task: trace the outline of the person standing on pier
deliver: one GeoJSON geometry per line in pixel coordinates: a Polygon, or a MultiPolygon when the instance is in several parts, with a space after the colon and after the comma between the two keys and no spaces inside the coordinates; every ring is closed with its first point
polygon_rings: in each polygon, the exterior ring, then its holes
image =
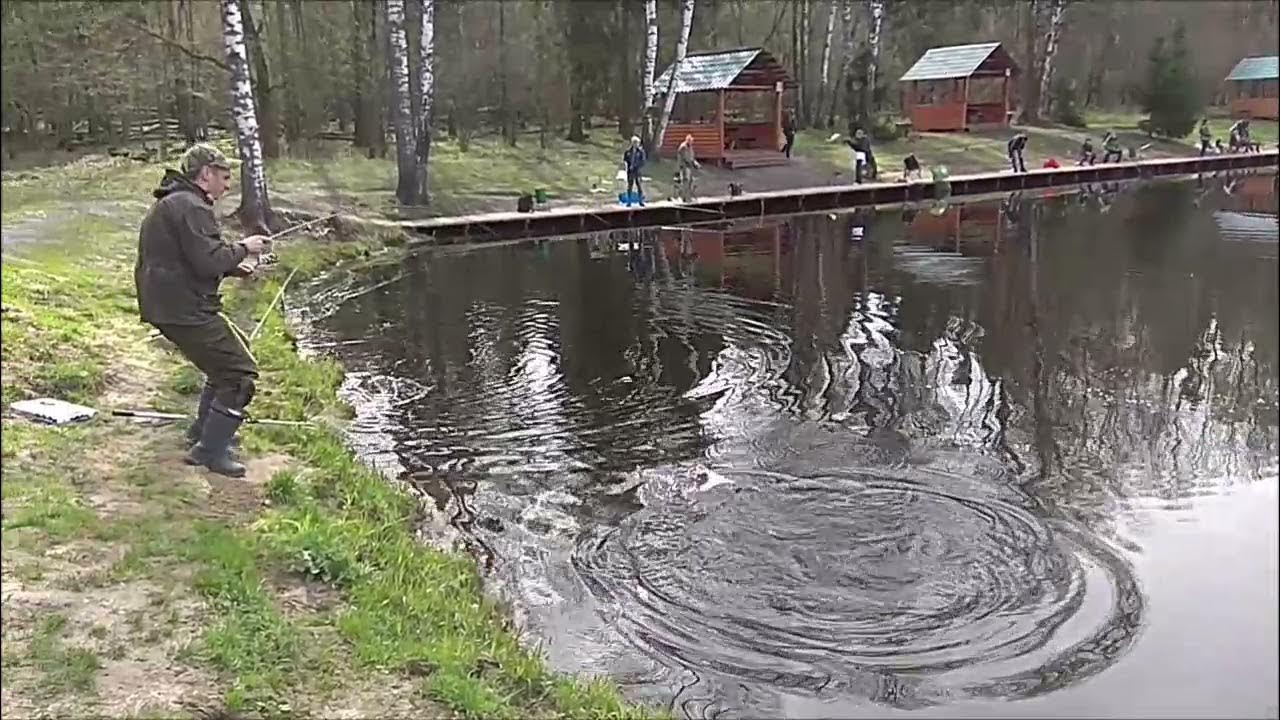
{"type": "Polygon", "coordinates": [[[627,191],[629,195],[634,187],[640,206],[644,204],[644,197],[641,182],[641,172],[647,158],[639,137],[632,136],[630,145],[623,155],[623,163],[625,168],[627,180],[627,191]]]}
{"type": "Polygon", "coordinates": [[[853,139],[844,141],[850,147],[853,153],[853,162],[855,174],[855,182],[859,184],[863,183],[863,178],[874,179],[877,174],[877,169],[869,138],[863,129],[859,128],[855,131],[853,139]]]}
{"type": "Polygon", "coordinates": [[[1209,121],[1207,117],[1202,119],[1199,128],[1200,151],[1199,155],[1203,157],[1211,153],[1212,147],[1212,134],[1209,127],[1209,121]]]}
{"type": "Polygon", "coordinates": [[[696,159],[693,136],[689,133],[680,145],[677,152],[679,193],[682,200],[686,202],[692,200],[694,188],[694,170],[701,166],[696,159]]]}
{"type": "Polygon", "coordinates": [[[1104,137],[1103,146],[1105,151],[1103,161],[1104,164],[1112,162],[1120,163],[1123,158],[1123,152],[1118,138],[1114,132],[1108,131],[1104,137]]]}
{"type": "Polygon", "coordinates": [[[1018,132],[1008,141],[1007,150],[1013,172],[1018,173],[1024,173],[1027,171],[1023,154],[1028,141],[1028,137],[1025,132],[1018,132]]]}
{"type": "Polygon", "coordinates": [[[782,131],[784,136],[785,143],[782,150],[786,158],[790,158],[794,143],[796,132],[796,122],[793,110],[788,110],[783,119],[782,131]]]}

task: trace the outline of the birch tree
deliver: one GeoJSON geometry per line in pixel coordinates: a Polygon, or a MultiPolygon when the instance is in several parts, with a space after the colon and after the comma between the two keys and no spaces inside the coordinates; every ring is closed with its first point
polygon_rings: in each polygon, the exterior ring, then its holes
{"type": "Polygon", "coordinates": [[[271,215],[268,197],[264,162],[245,41],[245,28],[239,0],[222,0],[221,9],[224,44],[230,76],[230,98],[240,161],[241,201],[237,214],[243,227],[252,231],[269,230],[271,215]]]}
{"type": "Polygon", "coordinates": [[[675,58],[671,67],[671,73],[658,126],[653,142],[654,151],[660,150],[675,102],[675,82],[687,53],[688,43],[694,16],[695,0],[682,0],[681,23],[681,32],[677,42],[675,58]]]}
{"type": "Polygon", "coordinates": [[[1050,0],[1050,5],[1048,9],[1049,20],[1043,53],[1042,65],[1039,82],[1038,105],[1037,107],[1039,118],[1049,118],[1049,108],[1052,95],[1050,90],[1055,68],[1055,58],[1060,42],[1063,25],[1066,4],[1065,0],[1050,0]]]}
{"type": "Polygon", "coordinates": [[[642,83],[643,100],[642,107],[642,131],[646,144],[651,140],[653,133],[653,107],[655,99],[655,78],[659,33],[656,0],[645,0],[646,38],[642,83]]]}
{"type": "Polygon", "coordinates": [[[407,40],[405,29],[405,0],[386,0],[386,13],[390,55],[393,124],[396,141],[397,168],[398,174],[396,196],[402,205],[412,205],[416,199],[418,178],[415,163],[415,133],[412,120],[407,40]]]}
{"type": "Polygon", "coordinates": [[[877,109],[877,87],[879,63],[881,44],[881,34],[885,8],[885,0],[868,0],[868,9],[870,17],[870,22],[868,30],[868,50],[867,73],[864,103],[865,111],[869,113],[877,109]]]}
{"type": "Polygon", "coordinates": [[[834,0],[829,6],[821,53],[818,91],[817,96],[815,122],[821,122],[820,117],[824,111],[825,100],[830,87],[829,78],[831,49],[837,14],[837,9],[834,0]]]}
{"type": "Polygon", "coordinates": [[[415,124],[417,130],[416,177],[417,203],[424,205],[429,204],[429,164],[432,135],[433,110],[435,83],[434,66],[435,32],[435,0],[419,0],[421,23],[419,49],[419,74],[421,93],[418,118],[415,124]]]}

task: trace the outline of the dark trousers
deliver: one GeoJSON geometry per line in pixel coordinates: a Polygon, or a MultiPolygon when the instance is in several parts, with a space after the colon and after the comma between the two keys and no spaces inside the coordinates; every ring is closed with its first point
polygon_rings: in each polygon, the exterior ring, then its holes
{"type": "Polygon", "coordinates": [[[795,134],[793,133],[784,134],[785,142],[782,151],[787,158],[791,158],[791,152],[794,144],[795,134]]]}
{"type": "Polygon", "coordinates": [[[630,193],[633,188],[639,197],[643,197],[643,191],[641,183],[641,175],[639,170],[627,172],[627,192],[630,193]]]}
{"type": "Polygon", "coordinates": [[[213,389],[215,402],[228,409],[239,410],[248,405],[255,392],[255,382],[258,376],[256,361],[249,349],[247,337],[224,316],[215,315],[202,324],[194,325],[155,324],[162,335],[175,344],[182,355],[206,376],[206,384],[213,389]]]}
{"type": "Polygon", "coordinates": [[[1202,157],[1208,155],[1211,149],[1211,144],[1209,140],[1203,139],[1202,138],[1201,142],[1199,155],[1202,157]]]}
{"type": "Polygon", "coordinates": [[[1009,157],[1013,171],[1024,173],[1027,171],[1023,157],[1023,152],[1020,150],[1011,150],[1009,153],[1009,157]]]}
{"type": "Polygon", "coordinates": [[[1118,150],[1107,150],[1104,155],[1103,162],[1104,164],[1112,162],[1118,163],[1122,161],[1123,157],[1122,151],[1118,150]]]}

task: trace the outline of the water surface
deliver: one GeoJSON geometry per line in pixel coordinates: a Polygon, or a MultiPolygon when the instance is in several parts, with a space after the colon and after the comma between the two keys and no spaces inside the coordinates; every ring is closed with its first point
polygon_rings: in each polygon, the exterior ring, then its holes
{"type": "Polygon", "coordinates": [[[1276,715],[1277,225],[1271,177],[1232,180],[1091,189],[1076,195],[740,223],[713,229],[670,229],[420,254],[396,266],[334,276],[313,291],[308,344],[339,357],[350,371],[344,392],[358,409],[351,438],[369,460],[409,478],[469,535],[496,586],[517,601],[523,621],[560,670],[611,675],[633,697],[690,717],[938,715],[1276,715]]]}

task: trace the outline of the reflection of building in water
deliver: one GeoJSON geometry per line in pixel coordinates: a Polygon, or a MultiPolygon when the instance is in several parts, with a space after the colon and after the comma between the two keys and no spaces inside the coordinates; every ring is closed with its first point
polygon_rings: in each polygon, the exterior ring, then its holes
{"type": "Polygon", "coordinates": [[[658,234],[663,252],[672,264],[685,267],[691,264],[698,279],[714,286],[732,288],[738,294],[755,299],[767,299],[773,297],[788,274],[792,252],[792,234],[788,224],[775,220],[731,222],[716,228],[681,228],[663,227],[658,234]]]}
{"type": "Polygon", "coordinates": [[[1224,203],[1224,209],[1244,213],[1261,213],[1276,216],[1278,199],[1276,185],[1278,174],[1246,174],[1238,177],[1224,179],[1224,186],[1229,186],[1230,190],[1224,203]]]}

